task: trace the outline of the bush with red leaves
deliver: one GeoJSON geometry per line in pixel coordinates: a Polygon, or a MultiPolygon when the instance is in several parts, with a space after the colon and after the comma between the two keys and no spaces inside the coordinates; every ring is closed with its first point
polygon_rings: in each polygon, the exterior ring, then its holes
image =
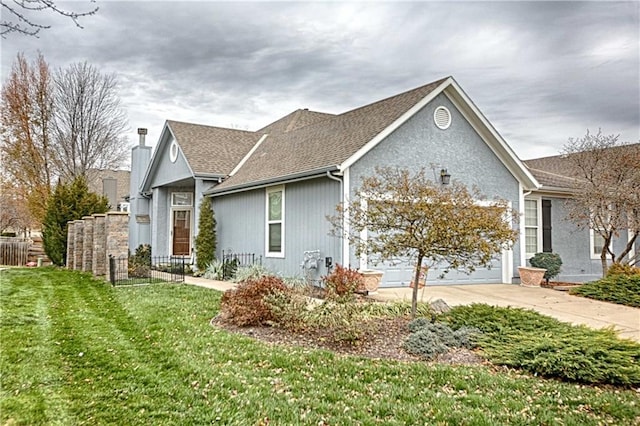
{"type": "Polygon", "coordinates": [[[357,271],[337,264],[335,270],[330,274],[322,278],[326,287],[328,299],[343,302],[347,302],[352,300],[355,291],[364,286],[364,279],[362,274],[357,271]]]}
{"type": "Polygon", "coordinates": [[[280,278],[271,276],[264,276],[259,278],[249,279],[240,283],[236,289],[226,291],[223,295],[221,301],[221,312],[226,321],[237,326],[249,326],[266,325],[275,321],[275,319],[269,304],[265,300],[266,297],[290,291],[280,278]]]}

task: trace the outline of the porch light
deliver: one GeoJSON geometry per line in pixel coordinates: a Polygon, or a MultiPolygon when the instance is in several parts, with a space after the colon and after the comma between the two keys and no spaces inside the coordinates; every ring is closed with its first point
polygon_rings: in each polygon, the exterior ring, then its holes
{"type": "Polygon", "coordinates": [[[441,169],[440,176],[441,181],[442,185],[448,185],[450,182],[451,175],[447,172],[447,169],[441,169]]]}

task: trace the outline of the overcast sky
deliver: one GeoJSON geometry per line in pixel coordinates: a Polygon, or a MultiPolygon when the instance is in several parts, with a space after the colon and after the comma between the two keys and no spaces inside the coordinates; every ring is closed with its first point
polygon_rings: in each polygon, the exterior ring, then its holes
{"type": "MultiPolygon", "coordinates": [[[[166,119],[255,130],[298,108],[334,113],[340,113],[448,76],[452,75],[521,159],[557,154],[570,137],[582,137],[587,129],[620,136],[623,141],[640,141],[640,1],[631,2],[306,2],[252,3],[197,1],[131,1],[121,2],[98,0],[98,14],[80,19],[81,30],[69,20],[43,12],[32,17],[53,27],[42,31],[39,39],[11,33],[1,41],[2,81],[6,80],[18,51],[32,61],[39,49],[53,69],[84,61],[118,77],[119,93],[129,117],[131,144],[137,143],[136,127],[148,127],[147,143],[156,143],[166,119]]],[[[92,8],[88,1],[58,2],[61,7],[81,11],[92,8]]]]}

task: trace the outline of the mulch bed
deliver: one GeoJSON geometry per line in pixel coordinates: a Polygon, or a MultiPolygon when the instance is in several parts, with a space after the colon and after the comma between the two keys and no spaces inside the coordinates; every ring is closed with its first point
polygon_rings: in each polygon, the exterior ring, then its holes
{"type": "MultiPolygon", "coordinates": [[[[327,329],[313,329],[302,332],[295,332],[273,327],[263,326],[239,327],[228,323],[220,317],[215,317],[210,323],[214,326],[231,332],[245,335],[269,344],[294,346],[308,348],[329,350],[342,355],[359,356],[376,359],[387,359],[408,362],[422,361],[420,357],[409,354],[402,348],[402,344],[409,334],[408,328],[409,318],[381,318],[369,322],[368,326],[364,328],[362,336],[353,343],[336,340],[327,329]]],[[[465,349],[455,349],[438,357],[434,362],[455,365],[475,365],[485,363],[484,359],[475,352],[465,349]]]]}

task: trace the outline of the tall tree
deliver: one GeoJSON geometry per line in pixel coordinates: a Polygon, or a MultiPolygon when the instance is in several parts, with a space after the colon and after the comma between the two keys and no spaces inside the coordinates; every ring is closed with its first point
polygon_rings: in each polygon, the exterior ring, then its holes
{"type": "Polygon", "coordinates": [[[572,198],[567,204],[568,216],[578,227],[590,229],[602,238],[601,263],[604,277],[608,268],[608,261],[634,264],[638,262],[637,256],[632,260],[629,256],[640,233],[640,144],[629,144],[619,143],[617,135],[591,134],[588,130],[584,137],[575,139],[571,138],[563,148],[568,168],[567,172],[574,178],[574,193],[572,198]],[[622,231],[628,231],[628,237],[623,249],[616,253],[612,241],[620,236],[622,231]]]}
{"type": "Polygon", "coordinates": [[[40,53],[31,65],[22,54],[18,54],[9,76],[2,89],[0,104],[0,132],[2,136],[0,147],[2,155],[4,172],[26,195],[30,210],[35,218],[43,219],[45,206],[51,190],[51,181],[54,174],[54,166],[51,161],[54,155],[51,144],[51,133],[53,114],[52,78],[48,65],[40,53]]]}
{"type": "Polygon", "coordinates": [[[117,92],[117,82],[114,74],[102,74],[94,67],[85,62],[74,64],[64,69],[59,69],[55,76],[55,121],[54,138],[57,151],[57,168],[64,179],[71,179],[78,176],[87,176],[88,171],[93,168],[117,168],[127,156],[127,142],[123,135],[128,128],[127,119],[117,92]]]}
{"type": "MultiPolygon", "coordinates": [[[[378,256],[380,260],[403,258],[415,265],[414,283],[418,283],[421,272],[436,265],[445,267],[445,273],[452,269],[459,269],[471,274],[476,267],[488,265],[494,257],[513,244],[519,235],[508,218],[515,218],[505,200],[494,200],[478,203],[484,198],[480,193],[469,191],[465,186],[455,183],[443,186],[434,184],[423,170],[413,174],[406,170],[387,168],[378,168],[373,176],[365,178],[357,193],[356,198],[348,203],[337,207],[338,214],[330,219],[334,230],[347,238],[355,247],[357,256],[363,254],[378,256]]],[[[415,316],[417,304],[418,286],[414,284],[412,302],[412,315],[415,316]]]]}
{"type": "MultiPolygon", "coordinates": [[[[43,23],[35,15],[42,12],[50,12],[68,18],[73,21],[78,28],[83,28],[78,21],[79,18],[95,14],[99,9],[97,6],[85,11],[77,11],[60,8],[53,0],[0,0],[0,5],[3,12],[0,22],[0,37],[4,38],[10,33],[16,33],[25,35],[38,37],[39,32],[43,29],[48,29],[52,26],[43,23]]],[[[92,4],[96,0],[90,0],[92,4]]]]}
{"type": "Polygon", "coordinates": [[[67,230],[69,221],[78,220],[85,216],[97,213],[104,213],[108,211],[109,205],[107,198],[89,191],[85,178],[81,176],[68,183],[58,183],[48,202],[42,233],[45,252],[55,265],[63,266],[66,262],[67,230]]]}

